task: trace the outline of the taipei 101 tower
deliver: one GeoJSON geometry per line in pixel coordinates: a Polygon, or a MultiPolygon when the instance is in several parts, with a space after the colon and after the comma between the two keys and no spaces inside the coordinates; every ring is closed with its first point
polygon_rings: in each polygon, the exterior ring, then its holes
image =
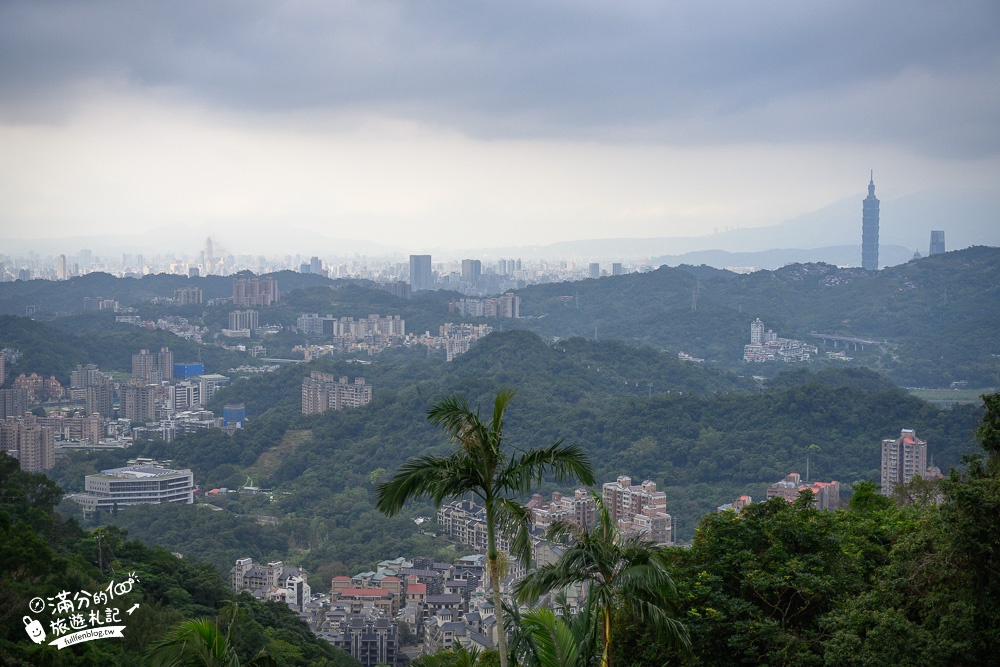
{"type": "Polygon", "coordinates": [[[872,171],[871,179],[868,188],[868,196],[863,200],[862,237],[862,269],[878,271],[879,237],[879,200],[874,196],[875,188],[872,171]]]}

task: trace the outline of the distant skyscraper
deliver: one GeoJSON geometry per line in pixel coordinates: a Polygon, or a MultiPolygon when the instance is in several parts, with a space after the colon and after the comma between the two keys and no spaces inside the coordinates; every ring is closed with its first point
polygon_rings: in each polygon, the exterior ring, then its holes
{"type": "Polygon", "coordinates": [[[622,263],[612,263],[612,276],[619,276],[624,275],[624,271],[622,263]]]}
{"type": "Polygon", "coordinates": [[[872,174],[868,188],[868,196],[863,201],[862,257],[862,268],[869,270],[878,270],[879,266],[878,258],[879,250],[879,200],[874,196],[875,188],[872,174]]]}
{"type": "Polygon", "coordinates": [[[212,240],[209,236],[206,240],[204,254],[204,269],[205,275],[211,275],[214,264],[214,253],[212,240]]]}
{"type": "Polygon", "coordinates": [[[598,279],[600,276],[600,263],[589,263],[589,278],[594,279],[598,279]]]}
{"type": "Polygon", "coordinates": [[[942,254],[946,252],[945,243],[945,232],[943,231],[931,231],[930,245],[929,250],[929,257],[938,254],[942,254]]]}
{"type": "Polygon", "coordinates": [[[57,279],[61,281],[69,279],[67,264],[67,260],[65,255],[61,254],[58,258],[57,267],[57,279]]]}
{"type": "Polygon", "coordinates": [[[423,290],[433,289],[433,277],[431,265],[431,255],[410,255],[410,283],[412,292],[423,290]]]}
{"type": "Polygon", "coordinates": [[[470,284],[475,284],[479,282],[481,275],[482,269],[480,260],[466,259],[462,261],[462,282],[470,284]]]}

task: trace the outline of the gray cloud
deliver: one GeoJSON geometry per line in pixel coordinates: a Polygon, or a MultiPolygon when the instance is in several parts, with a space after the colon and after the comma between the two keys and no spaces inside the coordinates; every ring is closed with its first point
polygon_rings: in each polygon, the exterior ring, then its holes
{"type": "Polygon", "coordinates": [[[905,1],[874,3],[731,2],[667,3],[548,2],[442,3],[368,2],[23,2],[9,0],[0,7],[0,114],[17,119],[55,118],[69,112],[94,83],[128,89],[165,89],[200,103],[227,109],[278,112],[305,109],[374,112],[455,127],[472,135],[490,137],[548,137],[702,144],[764,141],[852,141],[893,143],[924,154],[979,157],[1000,154],[1000,5],[993,0],[945,3],[905,1]]]}

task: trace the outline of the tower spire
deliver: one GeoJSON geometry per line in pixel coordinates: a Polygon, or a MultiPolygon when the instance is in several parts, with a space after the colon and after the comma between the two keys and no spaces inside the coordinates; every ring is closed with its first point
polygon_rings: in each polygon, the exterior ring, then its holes
{"type": "Polygon", "coordinates": [[[870,173],[870,182],[868,186],[868,197],[863,201],[862,230],[862,268],[869,270],[878,270],[879,228],[879,201],[875,196],[875,188],[872,169],[870,173]]]}

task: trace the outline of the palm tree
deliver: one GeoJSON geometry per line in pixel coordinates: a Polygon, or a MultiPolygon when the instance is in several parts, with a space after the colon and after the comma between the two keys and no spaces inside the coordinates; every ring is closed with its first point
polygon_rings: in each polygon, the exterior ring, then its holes
{"type": "MultiPolygon", "coordinates": [[[[240,667],[241,663],[235,648],[230,640],[231,631],[239,613],[237,604],[234,603],[222,611],[228,616],[225,633],[220,629],[218,617],[215,621],[205,618],[192,619],[182,622],[162,639],[151,646],[148,656],[151,667],[240,667]]],[[[263,649],[247,663],[247,667],[269,667],[277,664],[263,649]]]]}
{"type": "Polygon", "coordinates": [[[463,396],[450,396],[427,410],[429,422],[442,428],[458,445],[457,451],[446,457],[423,456],[412,459],[403,464],[391,480],[379,485],[377,504],[379,510],[389,516],[396,515],[410,498],[428,497],[438,507],[447,499],[461,498],[470,494],[479,498],[485,508],[487,539],[487,562],[496,613],[501,667],[507,667],[508,660],[502,612],[500,581],[503,575],[500,556],[497,547],[497,530],[511,537],[512,554],[526,564],[530,564],[531,546],[529,535],[530,511],[513,498],[529,492],[534,484],[550,472],[559,481],[575,478],[588,485],[594,484],[594,474],[586,454],[578,446],[564,445],[561,440],[541,449],[504,451],[504,414],[514,395],[510,389],[501,389],[495,399],[491,419],[483,422],[478,411],[473,412],[463,396]]]}
{"type": "Polygon", "coordinates": [[[522,615],[516,605],[505,606],[511,640],[509,649],[511,660],[522,667],[576,667],[590,664],[593,651],[593,633],[587,610],[573,617],[564,604],[561,617],[551,609],[540,607],[529,610],[522,615]]]}
{"type": "Polygon", "coordinates": [[[684,650],[691,646],[687,630],[673,615],[676,590],[668,571],[666,550],[638,535],[622,536],[601,497],[593,494],[597,508],[596,525],[589,530],[559,521],[550,528],[549,539],[572,537],[576,539],[555,563],[543,566],[531,572],[515,586],[518,601],[529,603],[551,590],[582,582],[588,586],[587,606],[602,642],[601,667],[607,667],[611,658],[613,642],[612,631],[614,614],[625,612],[632,618],[647,624],[684,650]]]}

